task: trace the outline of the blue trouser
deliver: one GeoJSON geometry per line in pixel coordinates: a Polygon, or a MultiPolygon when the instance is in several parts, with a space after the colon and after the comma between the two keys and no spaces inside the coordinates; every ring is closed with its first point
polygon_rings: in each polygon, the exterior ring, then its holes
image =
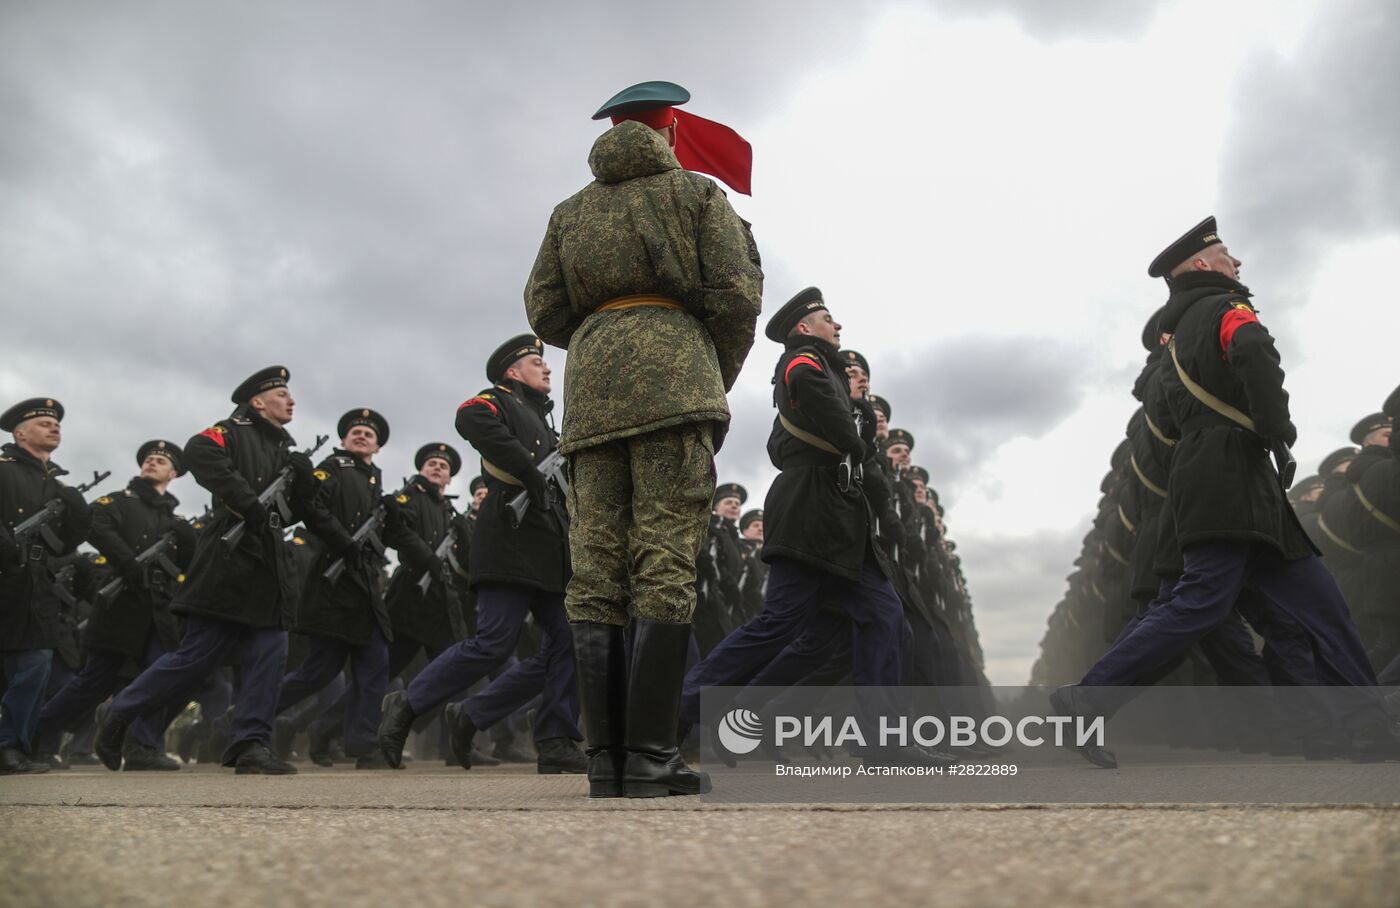
{"type": "MultiPolygon", "coordinates": [[[[124,655],[98,650],[87,650],[82,667],[56,694],[45,703],[39,717],[37,747],[42,752],[56,752],[63,731],[77,725],[104,700],[121,689],[120,671],[126,660],[124,655]]],[[[163,750],[163,734],[168,715],[163,711],[142,714],[133,721],[128,732],[129,740],[142,746],[163,750]]],[[[153,629],[148,633],[144,648],[143,668],[152,664],[166,652],[157,633],[153,629]]]]}
{"type": "Polygon", "coordinates": [[[770,567],[763,608],[757,616],[727,636],[715,649],[686,675],[681,700],[681,720],[693,724],[700,720],[700,692],[706,687],[747,685],[804,631],[815,641],[823,641],[850,622],[852,639],[852,680],[857,686],[875,685],[891,687],[901,683],[900,652],[904,618],[899,597],[872,557],[868,557],[857,580],[845,579],[789,558],[776,558],[770,567]],[[824,596],[840,605],[840,610],[818,610],[817,603],[824,596]]]}
{"type": "Polygon", "coordinates": [[[236,650],[239,661],[239,679],[230,731],[230,745],[225,760],[235,756],[251,743],[271,746],[272,728],[287,655],[287,634],[281,628],[259,628],[193,615],[187,621],[183,639],[177,649],[160,657],[112,700],[110,717],[130,721],[148,714],[158,715],[183,701],[236,650]]]}
{"type": "Polygon", "coordinates": [[[1085,685],[1133,685],[1183,658],[1192,645],[1225,622],[1246,590],[1255,597],[1263,616],[1277,612],[1308,635],[1313,651],[1316,684],[1370,686],[1376,683],[1343,597],[1334,579],[1318,558],[1312,556],[1292,561],[1285,560],[1268,544],[1231,541],[1212,541],[1183,548],[1184,570],[1167,601],[1148,611],[1131,631],[1118,639],[1088,672],[1081,683],[1085,685]]]}
{"type": "Polygon", "coordinates": [[[389,646],[376,623],[371,629],[370,641],[362,645],[353,645],[340,640],[321,636],[311,636],[308,654],[301,664],[283,678],[275,713],[280,714],[330,685],[341,673],[348,657],[351,673],[351,682],[344,692],[344,720],[343,731],[345,752],[351,756],[365,756],[376,752],[381,704],[389,682],[389,646]]]}
{"type": "MultiPolygon", "coordinates": [[[[1196,642],[1222,684],[1266,685],[1271,682],[1264,660],[1255,652],[1253,638],[1233,610],[1196,642]]],[[[1114,642],[1114,646],[1132,634],[1144,617],[1170,600],[1177,581],[1173,579],[1161,579],[1157,596],[1126,624],[1114,642]]],[[[1162,666],[1139,679],[1136,683],[1145,685],[1155,683],[1176,668],[1180,659],[1162,666]]]]}
{"type": "Polygon", "coordinates": [[[578,701],[571,633],[565,615],[563,594],[546,592],[514,584],[486,583],[479,586],[477,600],[477,635],[447,648],[410,683],[407,693],[410,708],[417,716],[433,710],[507,660],[513,654],[526,616],[531,614],[544,636],[538,653],[498,678],[485,690],[464,700],[466,713],[478,727],[487,727],[535,695],[532,660],[543,660],[545,676],[544,690],[535,723],[535,740],[557,737],[583,738],[577,727],[578,701]]]}
{"type": "Polygon", "coordinates": [[[7,686],[0,700],[0,748],[17,749],[27,754],[32,752],[31,745],[38,722],[40,706],[51,668],[52,649],[36,649],[0,653],[0,658],[7,686]]]}

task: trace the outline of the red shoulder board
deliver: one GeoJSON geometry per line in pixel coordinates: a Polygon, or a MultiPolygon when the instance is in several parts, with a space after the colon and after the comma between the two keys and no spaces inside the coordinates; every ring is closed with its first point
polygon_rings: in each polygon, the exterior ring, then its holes
{"type": "Polygon", "coordinates": [[[789,377],[792,371],[800,366],[808,366],[814,368],[818,371],[823,371],[821,366],[815,358],[807,354],[800,354],[792,359],[784,370],[784,380],[785,384],[789,383],[789,377]]]}
{"type": "Polygon", "coordinates": [[[498,409],[491,399],[491,395],[487,394],[482,394],[467,400],[458,407],[459,412],[468,407],[475,405],[482,405],[488,407],[493,415],[499,415],[498,409]]]}
{"type": "Polygon", "coordinates": [[[1227,352],[1230,344],[1236,331],[1245,324],[1259,324],[1255,310],[1247,303],[1242,300],[1232,301],[1221,321],[1219,339],[1222,352],[1227,352]]]}
{"type": "Polygon", "coordinates": [[[226,442],[225,437],[226,431],[222,426],[215,425],[198,434],[202,437],[206,437],[218,444],[220,448],[226,448],[226,442]]]}

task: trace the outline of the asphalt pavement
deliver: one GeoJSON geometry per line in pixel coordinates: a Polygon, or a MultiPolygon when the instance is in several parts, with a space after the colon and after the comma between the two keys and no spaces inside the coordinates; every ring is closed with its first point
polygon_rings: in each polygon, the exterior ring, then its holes
{"type": "Polygon", "coordinates": [[[1400,809],[1394,805],[1321,806],[957,804],[747,804],[703,802],[694,798],[589,801],[582,777],[536,775],[531,766],[472,770],[420,765],[398,772],[308,768],[294,777],[239,777],[212,766],[189,766],[177,773],[111,773],[99,768],[0,779],[0,906],[383,906],[610,905],[925,904],[949,906],[1101,905],[1394,906],[1400,901],[1400,809]]]}

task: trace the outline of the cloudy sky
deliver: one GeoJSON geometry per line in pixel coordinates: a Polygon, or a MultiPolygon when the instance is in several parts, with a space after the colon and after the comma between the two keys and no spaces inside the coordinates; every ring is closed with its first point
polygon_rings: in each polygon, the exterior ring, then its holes
{"type": "MultiPolygon", "coordinates": [[[[588,115],[619,88],[648,78],[678,81],[694,93],[689,110],[736,127],[755,145],[754,197],[732,199],[753,226],[766,266],[765,316],[806,284],[822,286],[850,345],[870,357],[875,391],[889,398],[941,493],[965,564],[994,683],[1022,684],[1091,515],[1101,474],[1135,404],[1127,394],[1142,357],[1137,335],[1165,291],[1144,274],[1155,252],[1206,214],[1215,214],[1285,358],[1303,467],[1311,467],[1400,381],[1393,356],[1400,285],[1400,9],[1385,0],[870,2],[710,2],[703,19],[644,3],[481,4],[453,2],[89,3],[11,0],[0,15],[0,401],[52,394],[69,407],[60,462],[76,473],[102,467],[127,476],[136,445],[150,437],[183,439],[229,411],[228,392],[256,367],[285,362],[300,404],[292,432],[305,442],[352,406],[376,406],[392,420],[393,438],[380,459],[389,477],[407,476],[418,444],[451,437],[454,407],[484,384],[484,355],[525,325],[520,294],[552,206],[587,182],[586,152],[601,128],[588,115]]],[[[764,454],[775,346],[760,338],[732,398],[735,422],[719,470],[761,498],[773,474],[764,454]]],[[[174,490],[196,511],[206,496],[186,478],[174,490]]]]}

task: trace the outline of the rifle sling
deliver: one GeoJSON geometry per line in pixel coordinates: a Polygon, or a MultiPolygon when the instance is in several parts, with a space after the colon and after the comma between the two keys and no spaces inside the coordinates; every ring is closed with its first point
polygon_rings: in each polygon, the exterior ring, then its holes
{"type": "Polygon", "coordinates": [[[799,440],[828,453],[840,456],[845,456],[843,452],[824,439],[797,426],[780,412],[777,416],[784,429],[799,440]]]}
{"type": "Polygon", "coordinates": [[[1347,542],[1334,532],[1319,515],[1318,526],[1327,537],[1334,543],[1344,550],[1359,556],[1364,554],[1361,550],[1347,542]]]}
{"type": "Polygon", "coordinates": [[[1253,420],[1247,415],[1214,395],[1191,378],[1180,362],[1177,353],[1174,337],[1168,345],[1178,376],[1188,391],[1199,401],[1218,414],[1253,432],[1257,431],[1253,420]]]}
{"type": "Polygon", "coordinates": [[[523,487],[523,483],[512,475],[506,472],[483,457],[482,464],[485,471],[492,476],[500,481],[512,486],[523,487]]]}
{"type": "Polygon", "coordinates": [[[1142,484],[1151,492],[1161,498],[1166,499],[1168,496],[1168,492],[1148,479],[1135,458],[1135,455],[1130,455],[1130,462],[1137,477],[1142,484]]]}
{"type": "Polygon", "coordinates": [[[1364,493],[1358,483],[1352,483],[1351,487],[1362,506],[1375,519],[1394,532],[1400,533],[1400,522],[1383,512],[1372,503],[1364,493]]]}

